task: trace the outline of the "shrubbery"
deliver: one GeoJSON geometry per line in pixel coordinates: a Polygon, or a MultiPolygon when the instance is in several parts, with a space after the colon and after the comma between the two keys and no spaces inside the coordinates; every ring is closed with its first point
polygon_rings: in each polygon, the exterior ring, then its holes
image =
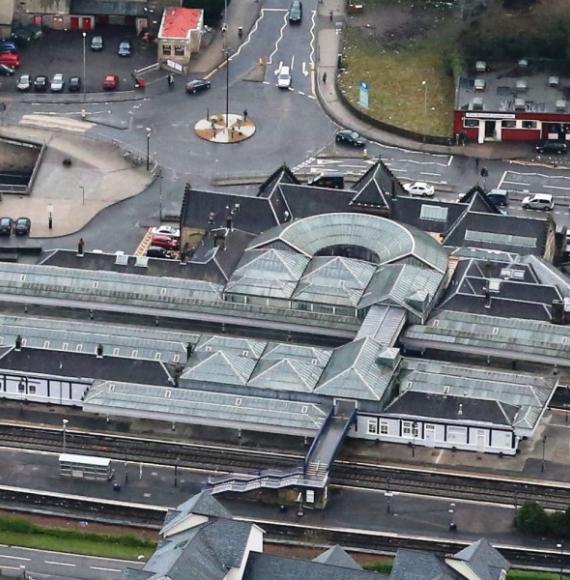
{"type": "Polygon", "coordinates": [[[518,511],[515,522],[516,528],[523,533],[531,535],[552,536],[562,539],[570,539],[570,507],[563,511],[558,511],[547,513],[541,504],[534,502],[526,502],[518,511]]]}

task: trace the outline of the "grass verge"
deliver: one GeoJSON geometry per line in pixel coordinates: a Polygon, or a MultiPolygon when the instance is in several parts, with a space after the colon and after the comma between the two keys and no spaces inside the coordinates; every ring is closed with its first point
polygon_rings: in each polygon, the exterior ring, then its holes
{"type": "Polygon", "coordinates": [[[94,556],[134,560],[141,554],[148,558],[157,545],[154,541],[131,534],[103,534],[72,529],[54,528],[38,525],[23,518],[0,516],[0,541],[5,544],[24,547],[73,553],[94,556]]]}
{"type": "Polygon", "coordinates": [[[454,82],[447,63],[450,55],[450,44],[445,36],[430,39],[410,45],[398,51],[382,51],[372,42],[364,38],[360,31],[348,28],[345,34],[345,46],[344,55],[346,67],[339,77],[339,86],[349,100],[358,107],[360,81],[365,81],[370,85],[368,115],[390,124],[420,133],[439,136],[452,136],[454,96],[454,82]]]}

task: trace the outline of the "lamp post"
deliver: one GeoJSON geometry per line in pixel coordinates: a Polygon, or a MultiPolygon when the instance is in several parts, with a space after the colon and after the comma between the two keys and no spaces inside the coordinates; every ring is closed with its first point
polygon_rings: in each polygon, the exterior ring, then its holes
{"type": "Polygon", "coordinates": [[[542,441],[542,456],[541,469],[541,473],[544,473],[545,469],[545,454],[547,438],[549,438],[545,434],[542,441]]]}
{"type": "Polygon", "coordinates": [[[64,418],[65,419],[62,419],[62,453],[66,453],[66,433],[67,425],[70,421],[64,418]]]}
{"type": "Polygon", "coordinates": [[[151,128],[147,127],[146,130],[146,170],[149,171],[150,167],[150,140],[152,132],[151,128]]]}
{"type": "Polygon", "coordinates": [[[225,116],[226,122],[226,130],[229,125],[229,52],[226,47],[225,53],[226,57],[226,118],[225,116]]]}
{"type": "Polygon", "coordinates": [[[84,99],[85,101],[86,85],[86,38],[87,34],[84,30],[82,33],[83,41],[83,91],[84,99]]]}
{"type": "Polygon", "coordinates": [[[563,578],[563,567],[564,569],[563,562],[563,545],[562,543],[558,543],[557,545],[556,543],[556,548],[560,550],[560,567],[559,576],[560,580],[564,579],[563,578]]]}
{"type": "Polygon", "coordinates": [[[422,81],[422,85],[424,88],[424,115],[427,116],[427,98],[428,84],[426,80],[424,80],[422,81]]]}

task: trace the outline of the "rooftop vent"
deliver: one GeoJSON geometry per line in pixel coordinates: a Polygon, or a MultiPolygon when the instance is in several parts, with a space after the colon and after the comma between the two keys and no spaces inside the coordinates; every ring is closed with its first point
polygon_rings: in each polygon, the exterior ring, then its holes
{"type": "Polygon", "coordinates": [[[478,72],[486,72],[487,68],[487,64],[486,61],[485,61],[479,60],[481,61],[476,61],[475,66],[475,70],[478,72]]]}
{"type": "Polygon", "coordinates": [[[148,267],[148,257],[146,256],[136,256],[136,261],[134,266],[144,268],[148,267]]]}
{"type": "Polygon", "coordinates": [[[490,293],[494,293],[496,294],[500,292],[501,284],[502,280],[499,278],[490,278],[489,281],[488,288],[490,293]]]}
{"type": "Polygon", "coordinates": [[[521,98],[516,98],[514,104],[515,110],[525,110],[526,108],[526,103],[525,99],[521,98]]]}
{"type": "Polygon", "coordinates": [[[527,59],[520,59],[518,62],[518,68],[524,70],[528,69],[529,63],[527,59]]]}
{"type": "Polygon", "coordinates": [[[116,255],[115,263],[116,265],[127,266],[129,257],[127,254],[122,253],[116,255]]]}
{"type": "Polygon", "coordinates": [[[479,78],[474,80],[474,87],[475,91],[484,91],[486,87],[486,81],[483,79],[479,78]]]}
{"type": "Polygon", "coordinates": [[[392,369],[396,368],[400,360],[400,352],[399,348],[386,348],[379,353],[376,359],[376,363],[381,367],[387,367],[392,369]]]}
{"type": "Polygon", "coordinates": [[[560,99],[556,101],[555,106],[557,111],[565,111],[567,106],[567,101],[564,99],[560,99]]]}
{"type": "Polygon", "coordinates": [[[476,110],[480,111],[483,110],[483,99],[480,97],[474,97],[472,101],[472,110],[476,111],[476,110]]]}
{"type": "Polygon", "coordinates": [[[528,90],[528,81],[525,79],[520,79],[516,81],[515,88],[517,92],[524,92],[528,90]]]}
{"type": "Polygon", "coordinates": [[[558,76],[553,76],[555,75],[548,77],[548,85],[551,87],[558,87],[560,83],[560,80],[558,76]]]}

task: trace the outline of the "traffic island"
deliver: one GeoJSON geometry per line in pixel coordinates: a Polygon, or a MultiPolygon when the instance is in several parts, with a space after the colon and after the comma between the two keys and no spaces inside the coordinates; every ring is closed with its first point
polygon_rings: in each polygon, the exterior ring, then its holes
{"type": "Polygon", "coordinates": [[[211,115],[201,120],[196,123],[194,129],[197,136],[205,140],[216,143],[235,143],[243,141],[252,137],[255,132],[256,128],[255,122],[245,115],[230,114],[226,118],[226,114],[221,114],[211,115]]]}

